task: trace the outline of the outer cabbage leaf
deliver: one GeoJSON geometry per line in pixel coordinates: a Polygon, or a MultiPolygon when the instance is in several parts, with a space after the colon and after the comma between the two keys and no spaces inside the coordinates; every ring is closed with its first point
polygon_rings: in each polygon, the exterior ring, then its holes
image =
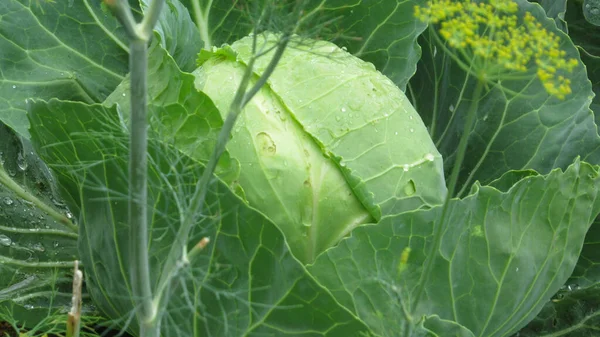
{"type": "Polygon", "coordinates": [[[357,0],[353,1],[341,0],[324,0],[322,1],[314,1],[314,10],[322,16],[321,23],[331,19],[331,24],[326,24],[318,34],[324,39],[331,40],[338,45],[346,48],[352,54],[375,65],[377,69],[392,80],[398,87],[404,91],[409,80],[414,74],[416,70],[416,65],[421,55],[421,51],[417,41],[418,36],[425,30],[426,25],[413,17],[415,5],[423,5],[427,2],[423,0],[401,1],[379,1],[357,0]]]}
{"type": "MultiPolygon", "coordinates": [[[[6,126],[0,123],[0,320],[14,320],[30,328],[44,321],[50,313],[71,307],[71,300],[73,261],[78,259],[77,244],[77,228],[68,227],[57,221],[32,203],[29,198],[33,197],[62,213],[66,221],[70,214],[61,203],[50,172],[44,163],[32,152],[32,148],[28,141],[17,136],[6,126]],[[28,193],[27,201],[21,197],[28,193]]],[[[57,322],[47,322],[51,325],[57,322]]]]}
{"type": "Polygon", "coordinates": [[[543,309],[537,317],[529,324],[524,328],[519,331],[518,336],[527,337],[548,336],[589,337],[597,335],[600,328],[600,286],[595,286],[583,289],[570,285],[564,287],[543,309]]]}
{"type": "MultiPolygon", "coordinates": [[[[198,29],[194,24],[186,7],[178,0],[166,0],[163,10],[154,29],[160,37],[160,45],[174,58],[178,65],[182,70],[190,72],[196,68],[196,58],[203,45],[198,29]]],[[[140,0],[143,10],[145,11],[151,0],[140,0]]]]}
{"type": "MultiPolygon", "coordinates": [[[[420,49],[416,40],[427,26],[412,17],[413,7],[418,4],[425,4],[424,0],[403,1],[333,0],[319,0],[317,1],[304,1],[307,22],[297,31],[304,36],[331,41],[345,48],[354,55],[374,64],[377,69],[390,78],[403,90],[416,69],[416,65],[420,56],[420,49]]],[[[199,0],[199,7],[195,8],[190,0],[181,0],[186,5],[200,30],[203,40],[207,42],[205,48],[209,49],[213,46],[220,46],[224,43],[232,43],[250,34],[257,16],[264,13],[253,10],[258,3],[258,8],[272,7],[275,12],[279,8],[293,5],[298,2],[289,0],[275,1],[253,1],[199,0]]],[[[266,29],[277,31],[280,27],[283,15],[278,15],[267,25],[266,29]]]]}
{"type": "MultiPolygon", "coordinates": [[[[152,43],[149,48],[148,63],[148,80],[149,122],[157,137],[167,144],[173,144],[180,150],[189,155],[193,154],[194,159],[205,164],[213,150],[223,121],[220,114],[208,96],[196,90],[194,83],[195,79],[193,75],[180,70],[173,57],[169,54],[157,43],[152,43]]],[[[130,105],[130,79],[129,74],[115,90],[103,103],[107,107],[111,107],[115,104],[119,104],[119,111],[125,123],[129,123],[130,105]]],[[[227,181],[234,181],[239,174],[239,164],[225,152],[221,157],[216,173],[227,181]]]]}
{"type": "MultiPolygon", "coordinates": [[[[191,267],[180,272],[169,294],[169,307],[163,322],[164,336],[262,336],[266,335],[321,336],[338,336],[369,332],[364,325],[334,301],[330,294],[315,282],[288,250],[282,235],[264,216],[248,207],[221,183],[217,181],[210,189],[201,220],[194,229],[188,247],[192,247],[203,237],[209,237],[212,243],[192,263],[191,267]]],[[[132,309],[131,293],[126,273],[128,260],[127,223],[127,131],[115,107],[51,100],[48,104],[37,100],[30,108],[33,142],[41,156],[58,174],[60,185],[79,210],[81,233],[79,251],[86,266],[88,286],[95,303],[105,314],[114,319],[126,318],[132,309]]],[[[149,153],[149,218],[151,222],[149,247],[152,275],[151,283],[155,288],[166,253],[172,245],[182,212],[186,210],[192,190],[203,171],[201,164],[151,136],[149,153]]],[[[212,109],[208,100],[203,107],[212,109]]]]}
{"type": "MultiPolygon", "coordinates": [[[[284,231],[294,253],[304,262],[311,262],[319,253],[335,244],[357,226],[391,214],[442,203],[446,193],[441,157],[428,135],[424,125],[402,92],[371,65],[347,53],[330,43],[297,39],[285,52],[267,83],[245,108],[238,120],[227,148],[230,155],[241,163],[239,183],[250,205],[264,213],[284,231]]],[[[211,98],[224,117],[227,113],[235,92],[251,56],[252,36],[234,43],[231,47],[237,54],[236,59],[217,53],[197,70],[197,87],[211,98]]],[[[261,75],[271,58],[270,52],[256,60],[254,71],[261,75]]],[[[268,49],[277,37],[271,34],[258,36],[258,44],[268,49]]]]}
{"type": "MultiPolygon", "coordinates": [[[[476,180],[486,185],[509,170],[532,169],[544,174],[555,168],[565,169],[578,156],[593,164],[600,164],[600,141],[593,115],[589,108],[593,93],[584,65],[580,63],[569,76],[573,93],[562,100],[548,96],[539,80],[535,76],[524,80],[504,81],[485,90],[479,102],[476,123],[470,137],[466,155],[459,179],[458,194],[464,196],[476,180]],[[517,93],[513,96],[500,89],[505,88],[517,93]]],[[[422,43],[424,47],[423,56],[419,64],[419,70],[411,82],[414,93],[413,103],[427,125],[431,135],[447,163],[445,167],[446,173],[451,171],[458,142],[463,130],[465,114],[470,104],[476,82],[456,65],[443,50],[430,40],[428,33],[423,35],[422,43]]],[[[553,21],[547,18],[539,5],[518,0],[520,11],[518,15],[523,16],[526,11],[532,13],[544,27],[561,38],[561,48],[567,52],[565,57],[580,60],[579,53],[567,35],[557,29],[553,21]]]]}
{"type": "Polygon", "coordinates": [[[384,336],[398,336],[421,314],[435,314],[444,319],[454,321],[473,332],[477,336],[510,336],[535,317],[549,299],[565,282],[573,270],[590,224],[600,211],[600,179],[597,167],[577,161],[564,172],[558,169],[545,176],[527,176],[505,192],[476,184],[471,195],[461,200],[454,199],[450,201],[447,226],[442,234],[440,250],[435,252],[434,268],[428,279],[421,280],[422,266],[433,239],[433,229],[440,216],[442,206],[427,210],[418,210],[384,218],[379,224],[355,229],[350,237],[320,256],[314,264],[308,268],[318,281],[332,291],[337,300],[365,321],[375,332],[384,336]],[[422,296],[417,303],[415,297],[419,289],[423,290],[422,296]]]}
{"type": "Polygon", "coordinates": [[[0,4],[0,48],[1,52],[0,65],[0,121],[12,128],[25,138],[29,137],[25,100],[32,97],[43,99],[57,98],[91,103],[103,101],[122,80],[127,70],[128,48],[120,28],[110,12],[101,10],[100,1],[82,0],[77,1],[17,0],[2,0],[0,4]]]}
{"type": "Polygon", "coordinates": [[[554,19],[555,23],[559,29],[568,34],[567,22],[565,20],[565,14],[567,11],[567,0],[536,0],[531,2],[537,2],[545,10],[547,17],[554,19]]]}

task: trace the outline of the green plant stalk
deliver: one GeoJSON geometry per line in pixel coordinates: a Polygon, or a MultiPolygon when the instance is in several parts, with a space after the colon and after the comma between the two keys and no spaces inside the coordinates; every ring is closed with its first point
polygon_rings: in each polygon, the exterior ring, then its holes
{"type": "MultiPolygon", "coordinates": [[[[270,62],[261,76],[247,92],[246,89],[253,75],[253,67],[256,55],[248,62],[244,75],[229,109],[228,115],[218,136],[217,142],[200,180],[198,181],[188,209],[166,261],[158,285],[155,300],[155,306],[160,308],[165,305],[162,300],[164,292],[168,287],[169,283],[178,270],[189,262],[187,247],[190,230],[197,221],[198,215],[202,213],[203,205],[219,159],[224,152],[232,130],[237,119],[245,106],[266,82],[280,60],[292,34],[288,33],[282,36],[275,52],[270,62]]],[[[189,255],[194,256],[199,252],[193,248],[189,255]]]]}
{"type": "Polygon", "coordinates": [[[207,18],[209,10],[212,5],[212,0],[209,0],[205,6],[207,10],[205,13],[200,6],[199,0],[192,0],[191,2],[197,27],[201,37],[203,44],[204,42],[203,49],[210,49],[212,46],[212,41],[210,35],[210,30],[208,26],[208,18],[207,18]]]}
{"type": "Polygon", "coordinates": [[[0,166],[0,184],[5,186],[16,194],[23,199],[33,203],[37,207],[49,215],[63,225],[69,229],[72,233],[77,234],[78,232],[78,227],[74,224],[64,215],[60,213],[28,192],[18,184],[9,176],[1,164],[0,166]]]}
{"type": "Polygon", "coordinates": [[[414,313],[423,295],[426,286],[426,282],[432,273],[435,260],[435,252],[440,249],[450,201],[453,197],[461,167],[465,156],[468,140],[476,118],[480,97],[483,90],[484,83],[480,78],[476,78],[477,82],[474,92],[472,103],[467,113],[467,117],[465,121],[463,132],[458,145],[457,152],[449,182],[448,192],[444,202],[440,218],[436,223],[433,231],[434,241],[426,255],[425,267],[419,280],[411,312],[414,313]]]}
{"type": "Polygon", "coordinates": [[[70,261],[56,262],[28,262],[16,259],[8,258],[9,257],[0,256],[0,265],[5,265],[3,264],[10,265],[19,267],[32,268],[68,268],[72,269],[74,266],[74,262],[70,261]]]}
{"type": "Polygon", "coordinates": [[[147,195],[147,172],[148,168],[147,155],[147,113],[146,109],[147,99],[147,41],[142,39],[131,40],[130,47],[131,94],[131,125],[129,171],[129,212],[128,216],[129,222],[129,242],[130,256],[129,267],[132,291],[135,299],[138,303],[138,318],[140,322],[140,336],[149,336],[144,326],[153,331],[151,323],[155,314],[151,301],[152,297],[152,291],[150,281],[150,275],[148,245],[148,218],[147,195]]]}
{"type": "Polygon", "coordinates": [[[129,6],[127,0],[118,0],[113,8],[117,17],[125,28],[130,41],[130,52],[129,59],[131,84],[130,88],[131,116],[130,137],[128,214],[129,230],[129,269],[131,285],[137,318],[140,326],[139,336],[148,337],[158,337],[160,333],[156,309],[153,305],[153,298],[150,280],[150,266],[148,248],[148,210],[147,191],[148,169],[147,151],[148,147],[147,124],[147,81],[148,45],[165,0],[153,0],[145,14],[141,24],[137,24],[134,19],[129,6]]]}

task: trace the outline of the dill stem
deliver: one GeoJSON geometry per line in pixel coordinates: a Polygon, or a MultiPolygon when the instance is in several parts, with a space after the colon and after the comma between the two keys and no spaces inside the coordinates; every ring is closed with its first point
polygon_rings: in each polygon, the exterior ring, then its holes
{"type": "Polygon", "coordinates": [[[419,303],[423,296],[428,281],[432,274],[437,250],[438,252],[441,246],[442,238],[447,221],[447,215],[449,208],[450,199],[453,197],[461,168],[466,152],[469,137],[476,118],[480,97],[482,93],[484,83],[481,79],[477,78],[477,83],[475,88],[472,102],[467,113],[462,135],[460,139],[451,175],[449,181],[448,193],[445,199],[440,217],[434,226],[433,235],[434,240],[427,253],[424,270],[419,280],[411,312],[415,312],[419,303]]]}

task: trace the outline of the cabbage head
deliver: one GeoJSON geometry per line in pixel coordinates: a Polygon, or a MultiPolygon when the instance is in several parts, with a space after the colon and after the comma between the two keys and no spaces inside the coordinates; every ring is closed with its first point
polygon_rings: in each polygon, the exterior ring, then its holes
{"type": "MultiPolygon", "coordinates": [[[[248,204],[263,213],[282,230],[293,254],[304,263],[311,263],[321,252],[337,243],[357,226],[378,221],[384,216],[442,203],[446,193],[442,159],[419,116],[402,91],[390,80],[375,69],[373,65],[355,57],[331,43],[297,38],[288,48],[267,83],[245,108],[235,125],[227,150],[230,156],[239,162],[240,168],[235,178],[221,176],[248,204]]],[[[208,95],[225,118],[252,53],[252,37],[247,37],[223,48],[201,53],[202,64],[195,72],[197,89],[208,95]]],[[[254,67],[255,81],[270,61],[271,52],[257,60],[254,67]]],[[[258,45],[264,48],[272,47],[276,37],[272,34],[258,36],[258,45]]]]}

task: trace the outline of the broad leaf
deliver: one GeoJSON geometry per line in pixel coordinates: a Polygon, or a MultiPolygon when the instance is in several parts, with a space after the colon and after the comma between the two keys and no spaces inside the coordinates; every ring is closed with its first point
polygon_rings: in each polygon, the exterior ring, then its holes
{"type": "Polygon", "coordinates": [[[0,121],[12,128],[25,138],[29,137],[25,100],[33,97],[43,99],[57,98],[91,103],[103,101],[122,80],[127,70],[128,48],[122,33],[111,13],[102,9],[99,1],[91,0],[65,1],[31,0],[1,0],[0,5],[0,49],[2,56],[0,60],[0,121]]]}
{"type": "Polygon", "coordinates": [[[506,192],[476,184],[471,195],[461,200],[454,199],[450,202],[446,226],[441,238],[440,250],[434,251],[435,261],[429,278],[422,279],[423,263],[432,243],[434,225],[440,219],[441,207],[410,212],[382,219],[380,224],[357,228],[348,239],[321,255],[309,269],[319,282],[332,291],[337,300],[365,321],[375,332],[385,336],[399,336],[417,318],[424,314],[437,314],[443,319],[455,321],[470,330],[477,336],[507,336],[517,331],[535,317],[549,299],[565,282],[573,270],[590,224],[600,211],[600,179],[597,167],[577,161],[564,172],[555,169],[546,176],[530,176],[523,179],[506,192]],[[418,291],[422,291],[420,298],[416,298],[418,291]]]}
{"type": "Polygon", "coordinates": [[[544,308],[534,320],[519,332],[517,336],[524,337],[553,336],[583,337],[596,336],[598,333],[600,325],[600,288],[598,285],[584,289],[578,289],[570,285],[564,287],[544,308]]]}
{"type": "MultiPolygon", "coordinates": [[[[449,59],[448,55],[430,39],[428,33],[424,34],[422,42],[425,46],[422,59],[419,64],[419,70],[411,82],[414,95],[410,95],[416,108],[429,128],[431,135],[444,158],[446,173],[450,172],[460,136],[465,132],[471,132],[464,164],[461,168],[458,193],[464,196],[474,182],[478,180],[485,185],[510,170],[532,169],[544,174],[555,168],[565,169],[578,156],[592,164],[600,164],[600,141],[593,115],[589,108],[593,93],[584,65],[580,63],[569,76],[573,93],[561,100],[549,96],[535,75],[523,80],[514,80],[488,85],[479,101],[476,123],[472,131],[463,130],[465,115],[470,106],[476,81],[449,59]]],[[[580,59],[577,49],[566,35],[559,30],[538,5],[519,0],[521,17],[527,11],[536,17],[546,29],[561,37],[561,49],[566,51],[566,58],[580,59]]]]}
{"type": "MultiPolygon", "coordinates": [[[[160,37],[160,44],[175,60],[180,68],[185,71],[190,72],[196,68],[196,57],[203,45],[198,29],[194,24],[186,7],[178,0],[167,0],[157,24],[154,29],[160,37]]],[[[140,0],[143,11],[147,8],[151,0],[140,0]]]]}
{"type": "MultiPolygon", "coordinates": [[[[180,150],[189,155],[193,155],[194,159],[202,163],[206,163],[216,143],[217,135],[223,123],[221,115],[207,95],[196,90],[194,83],[195,77],[191,74],[181,71],[173,58],[157,43],[152,43],[149,48],[148,65],[148,83],[149,119],[150,125],[160,139],[166,143],[175,145],[180,150]]],[[[129,123],[130,105],[130,79],[128,75],[115,90],[103,103],[106,107],[111,107],[115,104],[121,106],[119,110],[125,123],[129,123]]],[[[229,157],[226,151],[221,158],[216,172],[227,182],[235,181],[239,173],[239,163],[229,157]]]]}
{"type": "MultiPolygon", "coordinates": [[[[189,12],[198,28],[204,48],[209,49],[214,46],[218,47],[225,43],[231,43],[253,32],[252,17],[248,10],[249,2],[245,1],[211,0],[197,0],[199,7],[194,7],[192,3],[196,0],[180,0],[188,8],[189,12]]],[[[264,3],[261,0],[260,4],[264,3]]]]}
{"type": "MultiPolygon", "coordinates": [[[[170,306],[163,321],[164,335],[241,336],[283,335],[304,336],[338,336],[367,333],[365,326],[334,300],[331,295],[313,280],[288,250],[282,234],[264,216],[248,207],[219,181],[210,188],[201,220],[194,229],[190,241],[186,244],[189,250],[203,237],[209,237],[212,243],[193,260],[190,268],[181,269],[168,295],[170,306]]],[[[86,266],[88,286],[96,304],[105,314],[114,319],[125,318],[133,308],[127,273],[128,266],[127,217],[127,133],[116,108],[53,100],[47,103],[37,101],[30,108],[33,142],[45,161],[58,172],[60,185],[75,203],[81,222],[80,254],[86,266]]],[[[189,207],[189,197],[204,168],[196,162],[151,136],[149,152],[149,218],[151,222],[149,248],[154,292],[167,253],[171,246],[183,212],[189,207]]]]}
{"type": "Polygon", "coordinates": [[[77,228],[73,226],[69,227],[50,216],[33,202],[45,204],[56,212],[60,212],[63,220],[69,222],[68,217],[72,217],[61,202],[52,177],[46,165],[35,155],[29,142],[18,137],[7,127],[0,123],[0,321],[6,313],[20,323],[31,327],[41,322],[53,311],[63,310],[71,306],[72,273],[74,260],[78,259],[77,246],[77,228]]]}
{"type": "Polygon", "coordinates": [[[571,287],[584,288],[594,286],[600,289],[600,218],[596,218],[586,235],[586,239],[576,267],[568,283],[571,287]]]}
{"type": "Polygon", "coordinates": [[[554,19],[555,23],[559,29],[568,34],[568,29],[567,24],[565,20],[565,14],[567,10],[567,0],[536,0],[545,11],[547,16],[552,19],[554,19]]]}
{"type": "MultiPolygon", "coordinates": [[[[308,37],[332,41],[363,60],[373,63],[375,67],[391,79],[403,90],[416,69],[416,64],[420,56],[420,49],[416,41],[419,36],[427,26],[413,18],[413,9],[416,4],[424,4],[425,0],[397,1],[378,1],[358,0],[354,1],[334,0],[306,1],[307,22],[300,27],[299,34],[308,37]]],[[[199,0],[199,8],[194,7],[191,0],[182,0],[189,10],[198,26],[203,40],[207,42],[206,48],[214,46],[220,47],[224,42],[230,44],[252,32],[253,23],[261,12],[256,10],[256,4],[260,3],[259,8],[270,6],[275,8],[289,6],[297,2],[293,1],[262,2],[217,0],[215,1],[199,0]]],[[[278,15],[263,29],[275,31],[280,29],[282,15],[278,15]]]]}
{"type": "Polygon", "coordinates": [[[590,107],[594,113],[596,124],[600,123],[600,37],[600,28],[589,23],[584,17],[582,9],[582,4],[571,1],[567,3],[568,8],[566,18],[569,30],[569,36],[573,42],[580,50],[581,59],[587,69],[587,74],[592,84],[592,88],[594,96],[590,107]]]}
{"type": "Polygon", "coordinates": [[[378,70],[395,82],[398,87],[404,91],[409,80],[414,74],[416,70],[416,65],[422,53],[417,43],[417,38],[426,28],[425,24],[414,18],[414,6],[426,4],[425,0],[397,1],[378,1],[358,0],[354,1],[338,0],[324,0],[315,2],[314,10],[324,17],[321,21],[331,20],[331,24],[326,24],[320,34],[323,38],[334,41],[338,46],[347,48],[349,52],[366,61],[373,63],[378,70]]]}

